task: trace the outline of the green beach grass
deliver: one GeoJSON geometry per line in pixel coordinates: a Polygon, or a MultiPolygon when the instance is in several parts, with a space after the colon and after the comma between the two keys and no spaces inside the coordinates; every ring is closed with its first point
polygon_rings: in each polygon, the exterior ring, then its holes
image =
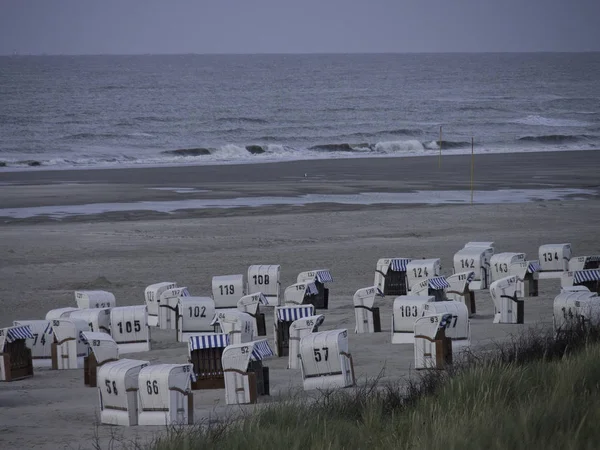
{"type": "Polygon", "coordinates": [[[381,385],[378,380],[371,380],[355,388],[331,392],[322,392],[311,398],[291,398],[263,405],[253,413],[214,424],[189,427],[171,427],[160,437],[154,440],[149,447],[155,450],[230,449],[440,449],[600,449],[600,329],[587,327],[556,338],[551,331],[531,331],[493,349],[477,354],[469,354],[449,371],[425,371],[410,379],[393,385],[381,385]]]}

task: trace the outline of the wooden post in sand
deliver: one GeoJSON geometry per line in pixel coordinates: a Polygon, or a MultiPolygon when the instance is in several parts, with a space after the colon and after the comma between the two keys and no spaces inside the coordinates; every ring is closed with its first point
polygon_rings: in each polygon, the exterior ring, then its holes
{"type": "Polygon", "coordinates": [[[439,153],[438,164],[438,168],[441,168],[442,147],[442,126],[440,126],[439,146],[439,153]]]}
{"type": "Polygon", "coordinates": [[[473,194],[474,174],[474,139],[472,136],[472,152],[471,157],[472,155],[471,162],[471,173],[470,180],[471,200],[471,206],[473,203],[473,194]]]}

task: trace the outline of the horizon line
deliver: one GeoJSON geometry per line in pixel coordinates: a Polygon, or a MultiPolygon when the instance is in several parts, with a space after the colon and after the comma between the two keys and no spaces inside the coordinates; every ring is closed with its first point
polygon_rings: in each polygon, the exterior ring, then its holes
{"type": "Polygon", "coordinates": [[[228,52],[208,52],[200,53],[196,52],[168,53],[161,52],[155,53],[50,53],[43,52],[39,53],[21,53],[17,51],[13,51],[13,53],[0,53],[0,57],[29,57],[66,56],[70,57],[79,56],[300,56],[311,55],[315,56],[320,55],[408,55],[431,54],[579,54],[600,53],[600,50],[565,50],[561,51],[551,50],[529,50],[525,51],[408,51],[388,52],[384,51],[380,52],[275,52],[254,52],[250,53],[228,52]]]}

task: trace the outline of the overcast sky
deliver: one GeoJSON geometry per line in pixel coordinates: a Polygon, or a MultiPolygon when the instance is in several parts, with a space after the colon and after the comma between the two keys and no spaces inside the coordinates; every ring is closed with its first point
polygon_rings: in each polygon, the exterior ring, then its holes
{"type": "Polygon", "coordinates": [[[600,51],[600,0],[267,0],[0,0],[0,54],[12,54],[14,50],[22,54],[92,54],[199,53],[278,53],[357,52],[540,51],[600,51]]]}

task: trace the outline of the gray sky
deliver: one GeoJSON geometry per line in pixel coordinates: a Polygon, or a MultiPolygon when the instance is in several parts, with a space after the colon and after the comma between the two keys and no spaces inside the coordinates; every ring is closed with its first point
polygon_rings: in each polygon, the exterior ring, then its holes
{"type": "Polygon", "coordinates": [[[295,0],[0,0],[0,54],[11,54],[14,50],[22,54],[189,53],[302,53],[325,52],[416,52],[479,51],[600,51],[600,0],[295,0]]]}

